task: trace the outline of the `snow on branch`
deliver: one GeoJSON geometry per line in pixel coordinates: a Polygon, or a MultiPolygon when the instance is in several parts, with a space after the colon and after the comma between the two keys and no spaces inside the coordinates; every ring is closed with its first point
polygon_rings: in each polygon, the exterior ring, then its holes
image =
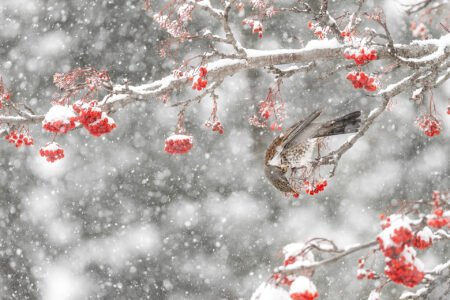
{"type": "Polygon", "coordinates": [[[380,215],[380,232],[372,241],[340,248],[331,240],[324,238],[314,238],[304,243],[294,243],[286,245],[283,249],[284,258],[283,265],[274,269],[272,276],[255,291],[252,299],[261,299],[275,291],[287,299],[316,299],[320,294],[312,283],[316,268],[326,268],[329,264],[337,262],[355,253],[365,251],[355,264],[355,277],[359,280],[374,281],[374,289],[368,299],[380,299],[382,292],[386,286],[393,283],[410,288],[419,287],[414,291],[405,291],[399,299],[437,299],[449,291],[450,271],[450,261],[434,266],[429,272],[418,256],[419,253],[431,248],[438,242],[444,242],[449,239],[448,225],[450,221],[450,210],[449,193],[442,193],[435,191],[430,199],[413,201],[403,201],[397,212],[392,213],[388,216],[380,215]],[[302,291],[303,297],[295,298],[298,291],[298,281],[303,282],[307,281],[309,288],[302,291]]]}

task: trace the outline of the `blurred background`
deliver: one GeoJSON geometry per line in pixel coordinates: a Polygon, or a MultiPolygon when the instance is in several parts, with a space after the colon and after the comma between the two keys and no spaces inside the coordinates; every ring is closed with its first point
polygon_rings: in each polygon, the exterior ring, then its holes
{"type": "MultiPolygon", "coordinates": [[[[249,126],[247,119],[257,111],[255,105],[264,98],[273,78],[262,70],[250,70],[226,79],[219,91],[219,117],[225,128],[225,135],[219,135],[203,127],[212,107],[210,98],[189,108],[186,114],[187,129],[194,137],[194,148],[186,156],[170,156],[163,151],[164,140],[175,130],[177,110],[154,99],[129,106],[112,116],[119,126],[111,133],[96,139],[80,129],[57,139],[67,154],[63,160],[52,164],[39,157],[38,149],[52,138],[38,126],[30,128],[37,145],[17,150],[5,141],[0,143],[0,299],[44,299],[48,300],[109,299],[248,299],[257,286],[269,277],[272,269],[282,263],[282,247],[287,243],[305,241],[313,237],[331,238],[340,246],[369,241],[379,232],[378,216],[399,199],[419,199],[429,197],[432,190],[447,190],[449,183],[449,134],[450,117],[445,114],[450,84],[434,91],[434,97],[444,128],[440,136],[429,139],[413,124],[420,110],[404,95],[393,102],[392,107],[344,157],[325,191],[314,197],[288,198],[274,189],[263,177],[263,158],[265,149],[277,133],[249,126]]],[[[158,44],[167,36],[144,10],[142,0],[128,1],[0,0],[0,74],[16,101],[26,101],[39,113],[46,113],[57,90],[52,81],[53,74],[85,66],[108,70],[114,83],[121,83],[125,77],[134,85],[159,79],[172,71],[180,61],[204,50],[202,43],[186,43],[170,58],[159,58],[158,44]]],[[[318,81],[320,73],[334,66],[323,61],[314,72],[297,75],[283,82],[282,94],[287,103],[289,125],[320,107],[328,118],[360,109],[367,115],[380,101],[353,89],[343,73],[318,81]]],[[[266,22],[264,37],[260,39],[241,26],[243,16],[233,11],[234,31],[245,47],[259,49],[298,48],[314,37],[306,25],[309,19],[302,15],[278,15],[266,22]]],[[[321,299],[365,299],[373,287],[371,282],[356,280],[357,254],[343,261],[318,270],[314,277],[321,299]]],[[[409,29],[410,21],[397,1],[366,1],[365,11],[377,6],[384,8],[395,40],[405,44],[414,38],[409,29]]],[[[191,32],[207,28],[219,34],[221,28],[201,12],[195,12],[191,32]]],[[[428,269],[450,257],[443,247],[421,254],[428,269]]],[[[332,13],[338,16],[355,9],[354,0],[330,3],[332,13]]],[[[403,288],[389,286],[382,299],[396,299],[403,288]]],[[[193,93],[182,91],[171,96],[169,103],[186,99],[193,93]]],[[[349,137],[345,136],[328,140],[329,149],[334,149],[349,137]]],[[[378,73],[385,62],[376,62],[365,68],[378,73]]],[[[430,36],[440,36],[443,32],[430,25],[430,36]]],[[[396,80],[396,76],[384,75],[382,84],[396,80]]],[[[280,7],[291,1],[276,1],[280,7]]],[[[155,10],[164,4],[155,2],[155,10]]],[[[247,2],[246,14],[251,13],[247,2]]]]}

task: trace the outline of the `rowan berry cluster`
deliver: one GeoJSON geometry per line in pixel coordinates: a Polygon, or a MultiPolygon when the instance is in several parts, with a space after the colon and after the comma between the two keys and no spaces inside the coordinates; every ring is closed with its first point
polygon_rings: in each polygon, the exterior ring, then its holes
{"type": "Polygon", "coordinates": [[[427,39],[429,32],[429,30],[427,26],[422,22],[421,21],[418,25],[416,22],[411,22],[410,26],[410,30],[413,36],[417,38],[426,39],[427,39]]]}
{"type": "Polygon", "coordinates": [[[90,134],[97,137],[110,132],[117,127],[113,119],[111,118],[104,112],[101,109],[98,105],[97,101],[93,100],[87,103],[80,101],[75,102],[72,107],[74,111],[78,113],[78,122],[84,126],[88,130],[90,134]]]}
{"type": "Polygon", "coordinates": [[[357,65],[361,65],[366,63],[367,62],[378,59],[377,58],[377,53],[375,49],[369,49],[365,47],[361,47],[358,49],[353,49],[347,48],[344,52],[344,57],[349,60],[354,60],[354,61],[357,65]]]}
{"type": "Polygon", "coordinates": [[[164,151],[170,154],[184,154],[188,152],[192,148],[193,144],[193,140],[192,136],[190,136],[182,134],[174,134],[169,137],[165,140],[165,144],[164,151]]]}
{"type": "Polygon", "coordinates": [[[264,29],[262,24],[260,21],[246,18],[242,22],[243,25],[250,25],[248,26],[252,29],[252,33],[254,33],[258,34],[258,37],[261,38],[263,37],[263,33],[264,29]]]}
{"type": "Polygon", "coordinates": [[[353,71],[349,73],[348,73],[346,78],[350,81],[351,81],[355,89],[361,88],[365,88],[368,91],[373,92],[377,90],[378,85],[375,77],[368,75],[364,72],[362,71],[356,72],[358,71],[353,71]]]}
{"type": "Polygon", "coordinates": [[[313,300],[317,298],[319,296],[316,288],[313,282],[308,278],[304,276],[298,276],[291,285],[289,293],[292,300],[313,300]]]}
{"type": "Polygon", "coordinates": [[[209,128],[213,128],[212,129],[213,132],[217,132],[222,135],[224,132],[223,126],[220,121],[210,122],[209,120],[205,122],[205,127],[209,128]]]}
{"type": "MultiPolygon", "coordinates": [[[[314,256],[312,252],[303,251],[305,246],[303,243],[291,243],[285,246],[284,246],[282,251],[284,256],[283,266],[285,267],[291,265],[299,265],[308,264],[314,261],[314,256]]],[[[276,273],[272,276],[278,282],[284,285],[290,286],[296,278],[296,274],[284,274],[276,273]]]]}
{"type": "Polygon", "coordinates": [[[327,180],[325,179],[321,179],[321,180],[310,182],[306,180],[304,181],[305,193],[309,195],[314,195],[319,193],[323,191],[327,185],[327,180]]]}
{"type": "Polygon", "coordinates": [[[44,156],[48,162],[54,162],[57,160],[64,158],[64,151],[59,144],[58,144],[54,142],[50,142],[40,149],[40,154],[43,158],[44,156]]]}
{"type": "Polygon", "coordinates": [[[404,285],[409,287],[413,287],[420,283],[424,277],[423,264],[417,257],[416,251],[411,247],[415,244],[421,247],[424,246],[421,242],[429,240],[425,235],[426,231],[414,235],[411,226],[412,222],[408,217],[396,214],[389,216],[387,220],[382,222],[383,231],[377,236],[377,240],[385,257],[386,266],[384,272],[393,282],[404,285]]]}
{"type": "Polygon", "coordinates": [[[413,248],[409,246],[405,246],[404,250],[399,256],[394,258],[386,257],[386,262],[385,273],[393,282],[404,285],[411,288],[415,286],[420,283],[423,279],[425,275],[423,271],[424,267],[422,262],[416,257],[416,252],[413,248]]]}
{"type": "Polygon", "coordinates": [[[192,89],[200,91],[201,90],[205,88],[208,82],[206,79],[205,81],[205,79],[207,75],[207,71],[206,67],[202,66],[203,67],[200,67],[197,75],[196,75],[192,78],[193,82],[192,85],[192,89]]]}
{"type": "Polygon", "coordinates": [[[66,133],[71,130],[75,128],[78,118],[71,106],[61,105],[53,105],[50,109],[46,114],[44,119],[42,123],[42,127],[46,130],[50,132],[59,133],[66,133]]]}
{"type": "Polygon", "coordinates": [[[34,144],[34,141],[32,137],[30,136],[29,136],[28,132],[23,133],[19,133],[16,131],[12,131],[7,135],[6,134],[5,138],[9,143],[14,144],[16,148],[18,148],[23,145],[28,146],[30,146],[34,144]]]}
{"type": "Polygon", "coordinates": [[[340,33],[341,37],[346,38],[350,38],[352,35],[353,34],[349,31],[344,30],[340,33]]]}
{"type": "Polygon", "coordinates": [[[440,194],[438,191],[434,191],[432,196],[434,211],[433,209],[433,214],[431,214],[427,216],[427,225],[433,228],[441,228],[449,224],[450,219],[449,218],[447,214],[444,215],[444,210],[440,202],[440,194]]]}
{"type": "Polygon", "coordinates": [[[258,114],[249,118],[249,122],[252,126],[261,127],[269,127],[273,131],[282,131],[282,125],[286,117],[285,102],[281,96],[280,86],[281,82],[277,82],[274,86],[269,88],[267,95],[265,99],[259,102],[258,107],[258,114]],[[268,119],[272,118],[274,120],[269,124],[268,119]]]}
{"type": "Polygon", "coordinates": [[[367,279],[371,280],[379,278],[379,277],[374,271],[367,269],[365,269],[365,259],[361,258],[358,259],[358,263],[357,278],[358,280],[367,279]]]}
{"type": "Polygon", "coordinates": [[[353,71],[349,73],[348,74],[346,78],[351,81],[355,89],[356,88],[364,88],[369,91],[374,91],[377,89],[377,85],[375,77],[369,76],[364,72],[362,71],[359,72],[353,71]]]}
{"type": "Polygon", "coordinates": [[[423,250],[428,248],[432,245],[433,241],[433,237],[434,235],[430,228],[426,227],[421,230],[415,233],[415,235],[413,241],[413,246],[418,249],[423,250]]]}
{"type": "Polygon", "coordinates": [[[313,23],[312,21],[308,21],[307,25],[309,29],[313,31],[313,33],[316,37],[320,39],[324,39],[326,35],[327,30],[328,32],[328,27],[324,29],[317,23],[313,23]]]}
{"type": "Polygon", "coordinates": [[[436,117],[431,114],[426,114],[417,118],[416,123],[419,128],[423,131],[426,136],[431,137],[439,135],[441,130],[441,126],[439,121],[436,117]]]}

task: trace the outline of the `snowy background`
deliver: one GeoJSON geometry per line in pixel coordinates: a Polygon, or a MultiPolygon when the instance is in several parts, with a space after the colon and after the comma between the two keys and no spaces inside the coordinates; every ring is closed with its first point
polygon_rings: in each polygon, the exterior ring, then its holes
{"type": "MultiPolygon", "coordinates": [[[[187,128],[195,137],[194,149],[186,156],[172,156],[163,152],[164,139],[174,130],[177,110],[152,99],[126,108],[113,116],[119,127],[109,134],[97,139],[79,130],[58,139],[66,152],[66,159],[51,165],[38,155],[38,148],[52,137],[36,126],[31,130],[38,144],[30,149],[17,150],[6,142],[0,143],[0,289],[1,299],[35,299],[58,300],[99,299],[248,299],[255,288],[270,276],[271,270],[282,262],[281,249],[285,244],[320,236],[333,239],[339,245],[370,241],[379,231],[378,216],[398,199],[417,199],[429,196],[433,189],[446,190],[448,186],[450,118],[445,113],[450,84],[433,93],[445,127],[440,136],[428,140],[414,125],[418,109],[405,97],[398,97],[393,106],[343,158],[335,176],[324,192],[314,197],[292,200],[277,192],[264,178],[262,161],[265,149],[275,134],[248,126],[247,118],[255,113],[255,104],[263,98],[272,79],[260,70],[251,70],[227,79],[219,91],[219,116],[225,127],[225,134],[220,136],[201,126],[210,114],[211,102],[208,98],[187,110],[187,128]]],[[[27,100],[40,113],[47,112],[52,97],[57,91],[52,82],[52,75],[85,65],[108,70],[115,83],[127,77],[132,85],[159,79],[174,68],[175,60],[159,58],[157,49],[158,41],[167,37],[143,10],[141,0],[118,1],[104,0],[0,0],[0,74],[16,100],[27,100]]],[[[318,72],[298,75],[283,83],[282,92],[288,104],[289,125],[315,108],[322,108],[329,117],[360,109],[367,114],[379,101],[351,88],[341,73],[324,82],[317,80],[318,72]]],[[[280,16],[267,23],[265,36],[261,41],[239,25],[242,18],[234,14],[235,31],[245,46],[251,48],[299,47],[313,37],[306,25],[306,16],[280,16]]],[[[355,280],[358,254],[342,262],[317,271],[314,277],[321,299],[364,299],[372,288],[371,283],[355,280]]],[[[412,40],[408,21],[397,1],[384,1],[367,1],[369,8],[374,2],[387,8],[388,24],[398,43],[412,40]]],[[[421,257],[428,267],[449,258],[447,252],[437,249],[421,257]]],[[[218,29],[200,12],[193,23],[193,31],[207,27],[214,32],[218,29]]],[[[180,59],[200,52],[200,45],[192,43],[177,51],[180,59]]],[[[337,15],[341,15],[345,8],[353,8],[351,0],[332,4],[337,15]]],[[[331,150],[348,137],[342,137],[329,140],[331,150]]],[[[171,102],[186,99],[187,94],[172,95],[171,102]]],[[[392,290],[392,299],[400,293],[401,287],[392,290]]],[[[377,71],[380,65],[374,64],[372,71],[377,71]]],[[[319,71],[330,65],[319,65],[319,71]]]]}

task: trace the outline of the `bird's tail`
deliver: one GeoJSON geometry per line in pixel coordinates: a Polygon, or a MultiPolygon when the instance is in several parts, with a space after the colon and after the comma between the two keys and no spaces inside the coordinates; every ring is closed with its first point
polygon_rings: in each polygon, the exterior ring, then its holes
{"type": "Polygon", "coordinates": [[[361,122],[361,111],[355,111],[342,117],[327,122],[320,128],[318,133],[315,137],[322,137],[342,134],[358,132],[361,122]]]}

